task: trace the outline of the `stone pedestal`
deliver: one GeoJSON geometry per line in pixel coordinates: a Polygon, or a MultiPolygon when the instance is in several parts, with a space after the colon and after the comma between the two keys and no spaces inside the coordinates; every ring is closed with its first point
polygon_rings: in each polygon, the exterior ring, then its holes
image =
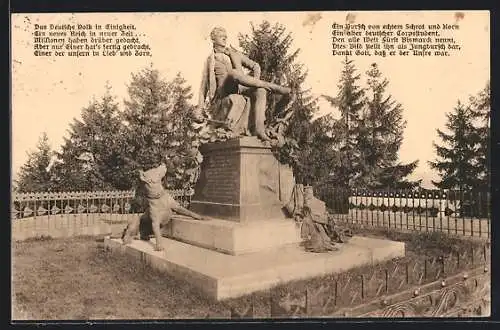
{"type": "Polygon", "coordinates": [[[149,242],[135,240],[129,245],[123,245],[120,239],[105,238],[104,244],[107,249],[128,255],[137,261],[177,278],[188,282],[213,299],[221,300],[250,294],[257,291],[264,290],[289,281],[293,281],[343,272],[360,266],[373,265],[394,258],[403,257],[405,253],[405,243],[360,237],[353,237],[348,244],[338,244],[340,250],[327,253],[315,253],[305,252],[303,248],[297,244],[287,245],[270,250],[236,256],[226,254],[165,238],[160,242],[166,250],[159,252],[154,250],[154,239],[149,242]]]}
{"type": "Polygon", "coordinates": [[[293,219],[287,217],[283,204],[289,201],[295,183],[291,169],[287,166],[281,165],[272,153],[270,147],[264,146],[256,137],[241,137],[223,142],[208,143],[200,148],[203,158],[200,177],[195,187],[195,193],[191,201],[190,209],[197,213],[211,217],[209,221],[200,221],[178,216],[174,217],[169,227],[164,231],[163,236],[204,248],[232,255],[240,255],[277,248],[281,246],[300,242],[300,232],[293,219]]]}
{"type": "Polygon", "coordinates": [[[286,218],[280,198],[286,198],[287,193],[281,189],[293,189],[291,172],[281,165],[272,153],[270,147],[265,146],[255,137],[241,137],[223,142],[209,143],[200,148],[203,158],[200,177],[195,188],[195,193],[191,201],[191,209],[195,212],[220,219],[238,222],[242,224],[251,222],[281,220],[286,218]]]}

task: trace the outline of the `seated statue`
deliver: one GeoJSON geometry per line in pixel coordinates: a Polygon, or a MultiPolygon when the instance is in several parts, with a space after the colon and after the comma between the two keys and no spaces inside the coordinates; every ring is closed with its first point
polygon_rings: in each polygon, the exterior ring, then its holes
{"type": "Polygon", "coordinates": [[[350,229],[337,225],[329,216],[324,202],[316,198],[313,194],[312,187],[308,186],[305,187],[301,184],[297,184],[294,188],[290,201],[284,206],[289,214],[299,222],[301,226],[301,237],[303,240],[303,245],[308,252],[326,252],[338,250],[334,243],[346,243],[352,235],[350,229]]]}
{"type": "Polygon", "coordinates": [[[206,61],[203,73],[198,105],[195,117],[196,122],[203,122],[202,110],[207,109],[213,123],[221,125],[230,130],[236,135],[255,135],[263,141],[271,140],[266,132],[265,121],[265,116],[267,97],[267,93],[271,92],[281,96],[280,104],[291,104],[292,97],[290,88],[264,81],[260,79],[260,68],[259,64],[250,59],[245,55],[226,45],[227,34],[223,28],[217,27],[211,31],[211,37],[213,44],[213,51],[206,61]],[[252,75],[244,74],[243,67],[252,70],[252,75]]]}

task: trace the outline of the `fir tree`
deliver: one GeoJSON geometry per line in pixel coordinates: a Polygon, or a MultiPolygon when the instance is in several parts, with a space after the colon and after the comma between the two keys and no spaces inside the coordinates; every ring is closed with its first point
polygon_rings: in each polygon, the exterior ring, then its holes
{"type": "MultiPolygon", "coordinates": [[[[250,35],[239,35],[240,46],[245,54],[261,65],[261,79],[278,84],[289,86],[297,97],[291,106],[293,113],[288,127],[285,133],[286,143],[275,153],[282,163],[290,164],[294,170],[297,181],[301,183],[307,159],[305,150],[311,147],[309,144],[311,135],[310,128],[312,117],[318,109],[316,100],[311,95],[310,91],[302,86],[307,76],[304,66],[296,61],[301,49],[292,50],[293,37],[291,33],[287,32],[284,26],[280,24],[271,25],[267,20],[256,26],[252,24],[250,35]]],[[[276,105],[278,100],[272,95],[268,95],[266,114],[267,122],[272,122],[279,114],[276,105]]]]}
{"type": "Polygon", "coordinates": [[[196,159],[197,153],[197,137],[192,128],[193,116],[192,106],[188,102],[192,96],[190,87],[185,85],[185,81],[179,74],[171,81],[164,80],[157,69],[147,68],[134,75],[128,89],[129,100],[125,102],[124,120],[125,126],[125,140],[126,150],[124,154],[125,164],[124,172],[128,177],[127,184],[133,186],[137,185],[137,169],[145,170],[157,166],[164,161],[168,167],[166,186],[170,188],[180,188],[188,186],[193,183],[192,174],[197,165],[196,159]]]}
{"type": "Polygon", "coordinates": [[[438,159],[429,162],[430,167],[438,171],[440,177],[440,181],[432,181],[434,185],[441,189],[457,189],[462,191],[479,187],[481,186],[481,179],[478,174],[481,173],[482,166],[477,159],[477,154],[479,147],[476,128],[473,126],[474,114],[470,108],[458,101],[458,102],[452,113],[448,113],[446,126],[448,133],[438,129],[437,132],[444,145],[433,144],[437,154],[438,159]]]}
{"type": "Polygon", "coordinates": [[[389,83],[387,79],[383,77],[375,62],[367,72],[367,78],[368,87],[364,88],[361,84],[361,77],[358,73],[353,61],[346,57],[338,86],[339,92],[335,97],[323,95],[340,113],[340,118],[330,125],[333,137],[332,141],[338,156],[329,180],[339,186],[370,189],[409,188],[416,186],[419,182],[412,182],[405,179],[417,166],[417,161],[407,164],[401,164],[398,160],[398,153],[403,137],[403,130],[406,124],[402,116],[402,106],[386,94],[386,88],[389,83]]]}
{"type": "Polygon", "coordinates": [[[302,169],[298,172],[303,174],[303,182],[307,184],[314,185],[322,184],[330,179],[331,169],[337,165],[339,159],[334,147],[335,143],[335,138],[332,134],[332,127],[335,121],[329,113],[313,121],[310,127],[309,134],[308,143],[304,145],[298,152],[302,160],[299,164],[302,169]]]}
{"type": "Polygon", "coordinates": [[[478,177],[482,182],[480,186],[488,190],[490,186],[490,170],[491,162],[490,153],[491,149],[490,132],[490,119],[491,107],[490,88],[490,84],[488,81],[485,88],[478,93],[477,95],[470,98],[470,105],[473,116],[474,116],[477,136],[476,136],[479,146],[477,154],[477,160],[480,167],[480,173],[478,173],[478,177]]]}
{"type": "Polygon", "coordinates": [[[63,144],[59,163],[54,167],[60,179],[57,185],[60,190],[132,189],[137,188],[139,169],[146,170],[166,161],[168,168],[168,179],[166,183],[169,188],[179,188],[192,185],[195,179],[196,169],[199,162],[199,154],[196,148],[198,143],[196,134],[191,127],[192,119],[192,106],[187,103],[191,97],[190,88],[185,86],[185,81],[179,74],[171,81],[166,81],[160,77],[158,70],[147,68],[133,75],[128,89],[129,99],[125,101],[125,108],[122,112],[107,86],[107,93],[98,101],[94,99],[82,112],[82,120],[76,120],[70,125],[69,136],[63,144]]]}
{"type": "Polygon", "coordinates": [[[39,192],[50,191],[52,188],[52,184],[53,180],[50,169],[54,154],[52,150],[46,133],[42,133],[37,144],[35,151],[28,153],[28,159],[24,165],[20,169],[15,185],[18,192],[39,192]]]}
{"type": "Polygon", "coordinates": [[[57,186],[59,190],[91,190],[124,189],[129,188],[123,184],[121,152],[123,148],[123,140],[122,127],[118,105],[111,93],[111,88],[107,84],[105,95],[99,100],[92,100],[86,108],[82,109],[81,120],[76,119],[70,124],[69,137],[65,138],[59,158],[60,162],[53,167],[58,174],[58,181],[57,186]]]}
{"type": "Polygon", "coordinates": [[[362,112],[366,102],[365,97],[365,91],[360,84],[360,75],[358,74],[353,62],[346,57],[344,61],[336,97],[323,95],[334,107],[338,108],[340,114],[340,118],[334,122],[331,128],[335,147],[339,161],[332,168],[332,172],[329,181],[340,187],[352,187],[356,178],[361,174],[361,154],[358,145],[360,130],[360,123],[362,112]]]}
{"type": "Polygon", "coordinates": [[[391,95],[386,95],[386,91],[389,81],[383,77],[376,63],[373,63],[367,72],[368,82],[366,107],[363,109],[358,128],[358,147],[360,151],[360,172],[353,184],[358,188],[378,189],[399,188],[411,188],[419,184],[416,182],[411,182],[404,179],[416,168],[418,161],[407,164],[398,163],[398,153],[403,140],[403,131],[406,125],[402,115],[403,107],[393,99],[391,95]]]}

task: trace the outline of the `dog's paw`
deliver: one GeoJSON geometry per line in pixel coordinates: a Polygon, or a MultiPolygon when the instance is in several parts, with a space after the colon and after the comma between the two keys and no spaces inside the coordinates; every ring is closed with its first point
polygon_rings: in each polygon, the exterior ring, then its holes
{"type": "Polygon", "coordinates": [[[154,249],[156,251],[164,251],[164,248],[160,245],[156,245],[154,249]]]}

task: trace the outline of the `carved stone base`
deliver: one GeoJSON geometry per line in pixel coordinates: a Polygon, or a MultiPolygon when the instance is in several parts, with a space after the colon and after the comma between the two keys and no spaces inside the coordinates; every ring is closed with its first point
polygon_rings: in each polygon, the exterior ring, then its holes
{"type": "Polygon", "coordinates": [[[195,187],[195,193],[192,199],[190,208],[195,212],[216,218],[244,223],[250,222],[282,220],[286,218],[280,199],[290,195],[291,189],[293,189],[293,175],[283,167],[273,155],[270,147],[264,145],[255,137],[241,137],[222,142],[208,143],[200,148],[203,158],[200,178],[195,187]]]}
{"type": "Polygon", "coordinates": [[[179,216],[175,216],[169,224],[161,230],[163,236],[169,238],[219,252],[232,255],[240,255],[269,250],[291,244],[297,244],[301,241],[300,232],[294,221],[290,219],[242,223],[231,221],[214,219],[206,221],[195,220],[185,217],[179,216]]]}

